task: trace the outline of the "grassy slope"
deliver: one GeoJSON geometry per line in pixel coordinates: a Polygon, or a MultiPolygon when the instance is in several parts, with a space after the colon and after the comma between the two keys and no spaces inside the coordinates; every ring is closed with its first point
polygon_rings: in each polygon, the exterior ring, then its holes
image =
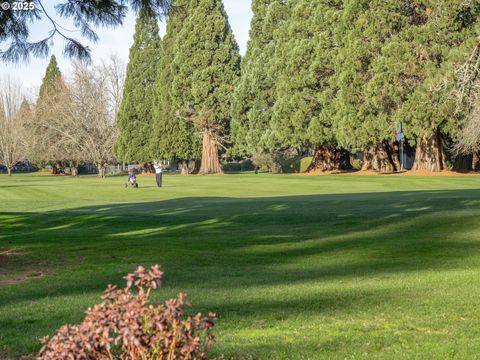
{"type": "Polygon", "coordinates": [[[424,358],[473,358],[479,355],[480,251],[480,179],[475,177],[455,178],[426,178],[335,176],[316,177],[253,175],[198,177],[166,177],[166,188],[156,190],[153,178],[139,178],[141,189],[123,189],[124,178],[110,178],[104,181],[93,178],[54,178],[46,176],[0,176],[0,249],[15,249],[14,253],[0,259],[0,304],[0,353],[15,355],[33,353],[39,349],[38,339],[66,322],[79,322],[86,308],[95,303],[107,282],[121,283],[121,277],[139,264],[161,263],[166,273],[166,286],[157,299],[185,291],[197,310],[218,312],[216,353],[263,359],[424,358]],[[26,277],[28,281],[10,285],[4,283],[26,277]]]}

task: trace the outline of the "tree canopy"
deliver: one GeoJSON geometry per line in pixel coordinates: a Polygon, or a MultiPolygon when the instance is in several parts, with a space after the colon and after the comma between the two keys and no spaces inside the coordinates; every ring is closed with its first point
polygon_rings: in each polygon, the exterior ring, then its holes
{"type": "Polygon", "coordinates": [[[238,46],[236,42],[221,0],[191,0],[188,15],[176,41],[174,51],[175,56],[172,65],[175,76],[172,83],[172,102],[177,110],[178,120],[182,122],[181,127],[188,129],[193,159],[202,157],[201,173],[215,173],[221,171],[218,150],[227,143],[229,139],[231,117],[230,112],[232,95],[240,73],[240,58],[238,46]],[[201,148],[196,138],[200,133],[202,137],[201,148]]]}
{"type": "Polygon", "coordinates": [[[61,18],[70,20],[83,38],[96,43],[100,39],[93,28],[97,26],[108,27],[116,27],[122,25],[125,18],[130,8],[136,12],[146,9],[160,17],[166,14],[169,8],[170,0],[102,0],[62,1],[54,6],[56,14],[49,13],[43,4],[45,0],[28,0],[20,3],[27,10],[17,10],[12,8],[0,10],[0,59],[9,62],[27,61],[31,55],[38,57],[46,57],[50,52],[54,36],[60,36],[64,41],[64,47],[63,52],[65,56],[88,61],[91,57],[91,50],[77,38],[71,36],[72,31],[68,31],[59,23],[61,18]],[[43,21],[50,23],[51,30],[45,38],[35,42],[30,42],[30,32],[32,24],[43,21]]]}
{"type": "Polygon", "coordinates": [[[247,47],[247,52],[241,62],[241,77],[232,99],[232,137],[234,141],[233,155],[250,155],[267,151],[272,148],[270,121],[275,99],[276,80],[274,62],[278,36],[278,30],[285,19],[287,8],[282,0],[253,0],[252,5],[253,16],[250,33],[250,37],[247,47]]]}
{"type": "Polygon", "coordinates": [[[63,81],[61,73],[55,56],[52,55],[46,69],[45,75],[42,81],[42,83],[39,91],[38,102],[46,101],[48,97],[49,98],[53,96],[57,88],[59,82],[63,81]]]}
{"type": "MultiPolygon", "coordinates": [[[[275,17],[278,27],[269,32],[261,32],[263,24],[268,22],[267,2],[259,1],[253,3],[254,16],[247,53],[242,63],[242,77],[236,90],[233,109],[233,134],[236,142],[234,154],[249,155],[257,151],[269,151],[291,148],[315,152],[312,168],[326,169],[339,167],[345,158],[344,149],[352,151],[364,150],[363,169],[389,172],[400,170],[399,144],[396,138],[397,128],[402,124],[409,145],[416,148],[415,169],[439,171],[447,168],[447,158],[455,157],[454,153],[446,154],[447,146],[459,138],[459,128],[475,122],[465,120],[465,112],[460,110],[455,100],[459,85],[458,70],[478,45],[479,17],[479,4],[475,2],[455,1],[371,0],[307,1],[298,0],[289,2],[280,2],[284,7],[283,15],[275,17]]],[[[463,95],[468,97],[467,85],[463,84],[463,95]]]]}
{"type": "MultiPolygon", "coordinates": [[[[120,21],[128,5],[139,11],[123,95],[115,123],[119,131],[115,149],[117,160],[140,163],[162,160],[182,163],[184,172],[192,172],[191,164],[201,160],[200,173],[221,172],[220,159],[248,157],[277,161],[285,152],[314,155],[310,170],[335,170],[350,167],[350,153],[363,152],[363,169],[386,172],[400,171],[398,128],[402,125],[405,145],[411,156],[415,155],[414,170],[442,171],[450,167],[466,170],[478,167],[480,137],[475,129],[480,106],[480,3],[476,1],[452,0],[291,0],[252,0],[253,15],[247,52],[242,60],[222,0],[177,0],[173,2],[158,0],[84,2],[85,8],[79,8],[74,1],[55,7],[61,16],[74,18],[84,36],[95,38],[89,26],[120,21]],[[159,37],[157,18],[168,12],[167,32],[162,42],[159,37]]],[[[71,100],[68,91],[60,91],[65,85],[53,55],[41,86],[35,113],[38,118],[49,104],[71,100]]],[[[0,31],[0,44],[13,35],[8,32],[19,16],[7,11],[0,15],[0,23],[9,24],[0,31]]],[[[64,152],[48,158],[75,162],[64,152]]],[[[15,58],[14,53],[7,49],[1,56],[15,58]]],[[[22,31],[29,31],[22,27],[16,39],[22,42],[22,31]]],[[[35,45],[24,51],[18,51],[35,52],[35,45]]],[[[26,21],[36,10],[24,15],[26,21]]]]}
{"type": "MultiPolygon", "coordinates": [[[[151,150],[153,158],[171,161],[177,161],[184,162],[199,158],[199,141],[198,137],[192,135],[193,131],[192,128],[193,124],[183,121],[179,117],[179,108],[173,103],[172,90],[172,84],[176,75],[172,67],[173,61],[175,57],[175,49],[178,36],[189,13],[190,4],[190,0],[178,0],[173,3],[169,16],[167,26],[166,33],[162,41],[161,56],[157,70],[157,75],[154,92],[154,114],[153,135],[151,143],[151,150]]],[[[188,171],[184,166],[183,170],[188,171]]]]}
{"type": "Polygon", "coordinates": [[[134,42],[130,50],[129,62],[127,68],[123,99],[117,117],[118,138],[115,147],[115,153],[118,159],[128,162],[147,163],[152,161],[150,147],[153,119],[154,86],[157,75],[157,68],[160,57],[161,44],[156,14],[144,7],[139,13],[135,29],[134,42]]]}

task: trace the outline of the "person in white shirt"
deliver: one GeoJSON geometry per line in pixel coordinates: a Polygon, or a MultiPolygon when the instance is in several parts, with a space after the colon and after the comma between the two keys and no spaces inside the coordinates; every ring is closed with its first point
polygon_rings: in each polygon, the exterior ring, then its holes
{"type": "Polygon", "coordinates": [[[156,182],[158,187],[161,188],[162,186],[162,181],[163,169],[161,164],[156,161],[154,162],[154,166],[156,177],[156,182]]]}

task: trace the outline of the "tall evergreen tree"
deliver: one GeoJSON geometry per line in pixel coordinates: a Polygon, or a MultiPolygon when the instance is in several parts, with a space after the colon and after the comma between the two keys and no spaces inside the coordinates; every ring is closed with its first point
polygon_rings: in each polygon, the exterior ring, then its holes
{"type": "MultiPolygon", "coordinates": [[[[381,169],[390,171],[399,168],[398,158],[393,150],[396,129],[401,122],[409,141],[417,143],[415,169],[438,171],[445,169],[447,165],[443,143],[447,134],[451,134],[455,127],[447,79],[453,75],[452,56],[452,49],[457,49],[472,33],[472,24],[477,17],[473,5],[460,1],[440,1],[434,2],[399,1],[391,3],[393,7],[377,20],[387,19],[389,25],[381,28],[391,29],[384,40],[378,43],[376,54],[367,68],[367,77],[363,78],[362,100],[357,112],[362,122],[355,121],[358,127],[351,133],[365,145],[369,145],[366,139],[373,139],[378,142],[370,144],[373,154],[370,158],[377,156],[377,162],[384,165],[381,169]]],[[[338,98],[344,103],[349,94],[347,90],[338,98]]],[[[380,5],[385,9],[386,2],[380,5]]],[[[366,166],[371,160],[367,157],[366,166]]]]}
{"type": "MultiPolygon", "coordinates": [[[[399,169],[400,165],[394,142],[396,126],[392,118],[392,113],[395,109],[390,107],[390,103],[381,98],[381,93],[376,98],[368,88],[371,80],[375,73],[373,69],[374,63],[381,54],[382,50],[391,39],[405,29],[408,25],[408,12],[405,6],[409,1],[400,0],[346,0],[343,13],[336,30],[338,42],[340,47],[336,63],[337,72],[335,76],[336,95],[334,103],[334,125],[335,133],[340,145],[356,150],[360,149],[365,150],[365,155],[363,169],[390,172],[399,169]],[[382,111],[377,107],[382,107],[382,111]]],[[[387,79],[391,69],[387,70],[384,74],[387,79]]]]}
{"type": "MultiPolygon", "coordinates": [[[[191,130],[191,137],[197,136],[196,132],[201,134],[202,138],[201,158],[202,160],[200,173],[216,173],[221,172],[219,157],[219,149],[224,144],[230,133],[230,121],[231,97],[240,73],[240,54],[221,0],[191,0],[191,7],[184,25],[178,36],[175,47],[175,57],[172,65],[174,74],[172,89],[172,98],[174,106],[178,109],[177,114],[184,128],[191,130]]],[[[192,154],[196,154],[200,149],[196,147],[196,141],[192,140],[192,154]]]]}
{"type": "Polygon", "coordinates": [[[126,77],[123,98],[117,118],[118,138],[114,148],[116,157],[120,160],[128,162],[146,163],[151,162],[150,144],[153,121],[153,109],[154,85],[156,78],[157,67],[160,56],[160,49],[161,45],[157,20],[155,13],[145,6],[141,10],[137,19],[133,45],[130,50],[129,60],[126,77]]]}
{"type": "Polygon", "coordinates": [[[188,161],[201,157],[198,151],[200,138],[193,136],[192,124],[181,120],[178,116],[179,109],[175,107],[172,101],[172,85],[175,75],[172,68],[173,60],[175,56],[175,45],[179,34],[188,15],[190,0],[176,0],[172,5],[168,19],[166,33],[162,41],[161,56],[157,70],[157,76],[154,93],[154,112],[153,135],[151,143],[152,158],[174,161],[178,161],[182,162],[182,173],[185,174],[189,173],[188,161]]]}
{"type": "MultiPolygon", "coordinates": [[[[392,61],[392,53],[395,48],[398,56],[396,60],[397,66],[391,81],[399,87],[405,100],[400,105],[396,115],[397,122],[404,121],[407,134],[416,141],[416,153],[414,170],[442,171],[447,168],[446,146],[449,138],[454,137],[459,125],[454,115],[454,105],[451,98],[448,79],[453,77],[454,67],[460,53],[454,50],[468,48],[467,44],[478,37],[480,6],[479,2],[467,2],[459,0],[440,0],[418,6],[410,18],[413,26],[399,36],[396,41],[383,51],[383,55],[375,69],[379,76],[392,61]]],[[[464,57],[468,56],[468,51],[463,50],[464,57]]]]}
{"type": "Polygon", "coordinates": [[[273,63],[275,59],[276,40],[279,29],[284,22],[286,15],[286,4],[280,0],[253,0],[252,5],[253,17],[250,32],[250,37],[247,48],[247,52],[241,63],[241,78],[234,94],[232,109],[232,135],[234,143],[234,153],[240,155],[250,155],[263,152],[271,149],[271,135],[270,122],[275,99],[276,78],[273,63]]]}
{"type": "Polygon", "coordinates": [[[331,113],[330,104],[334,95],[334,90],[331,83],[332,78],[335,73],[335,60],[338,47],[335,42],[334,30],[342,10],[342,1],[328,0],[320,0],[313,2],[306,0],[300,0],[291,3],[292,8],[287,25],[282,28],[276,54],[277,68],[280,69],[276,89],[276,100],[272,120],[272,128],[279,143],[294,148],[315,148],[315,154],[311,169],[331,170],[340,168],[349,165],[349,155],[344,151],[338,150],[331,120],[331,113]]]}
{"type": "Polygon", "coordinates": [[[39,95],[37,101],[37,105],[45,101],[50,97],[54,96],[58,90],[58,86],[62,86],[60,85],[63,84],[63,79],[58,64],[54,55],[52,55],[46,69],[45,75],[42,81],[42,83],[39,91],[39,95]]]}

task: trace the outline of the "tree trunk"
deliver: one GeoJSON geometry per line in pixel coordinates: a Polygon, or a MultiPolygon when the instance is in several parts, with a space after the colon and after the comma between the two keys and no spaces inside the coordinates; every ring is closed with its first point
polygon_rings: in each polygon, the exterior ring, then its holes
{"type": "Polygon", "coordinates": [[[11,166],[7,166],[7,172],[8,176],[11,176],[12,174],[12,167],[11,166]]]}
{"type": "Polygon", "coordinates": [[[188,161],[182,161],[181,168],[181,175],[186,176],[190,174],[189,168],[188,161]]]}
{"type": "Polygon", "coordinates": [[[218,154],[218,145],[212,133],[208,130],[204,130],[203,134],[202,155],[201,165],[200,170],[200,174],[213,174],[222,173],[221,167],[218,154]]]}
{"type": "Polygon", "coordinates": [[[73,177],[77,177],[78,175],[78,165],[77,161],[71,161],[69,165],[70,171],[70,175],[73,177]]]}
{"type": "Polygon", "coordinates": [[[417,143],[415,159],[413,170],[425,170],[435,172],[439,172],[447,169],[446,158],[441,135],[440,130],[437,128],[431,136],[425,136],[418,140],[417,143]]]}
{"type": "Polygon", "coordinates": [[[480,154],[479,152],[475,152],[473,153],[472,166],[472,170],[475,171],[479,171],[480,169],[480,154]]]}
{"type": "Polygon", "coordinates": [[[186,176],[198,173],[199,171],[200,166],[200,162],[197,160],[183,160],[180,166],[181,174],[182,175],[186,176]]]}
{"type": "Polygon", "coordinates": [[[105,165],[103,164],[97,164],[98,173],[98,177],[103,178],[105,178],[105,165]]]}
{"type": "Polygon", "coordinates": [[[473,154],[467,154],[469,155],[462,154],[458,154],[455,158],[455,160],[453,166],[453,170],[459,172],[469,172],[473,170],[474,162],[474,158],[473,154]]]}
{"type": "Polygon", "coordinates": [[[316,170],[327,171],[342,170],[351,168],[350,159],[350,153],[342,149],[337,149],[333,147],[329,146],[320,146],[316,148],[312,162],[308,168],[307,172],[316,170]]]}
{"type": "Polygon", "coordinates": [[[402,169],[402,165],[400,159],[400,149],[398,145],[398,143],[393,143],[390,141],[388,141],[388,149],[392,150],[391,151],[387,151],[389,154],[389,158],[390,158],[395,170],[397,171],[401,171],[402,169]]]}
{"type": "Polygon", "coordinates": [[[62,163],[63,162],[58,161],[54,163],[52,167],[52,175],[60,175],[65,172],[63,171],[64,167],[62,163]]]}
{"type": "Polygon", "coordinates": [[[476,171],[480,170],[480,159],[479,154],[478,152],[474,152],[470,154],[458,154],[455,159],[453,166],[454,171],[461,172],[465,172],[476,171]]]}
{"type": "Polygon", "coordinates": [[[393,172],[397,170],[394,159],[396,155],[394,149],[393,151],[387,141],[379,144],[374,145],[367,149],[364,153],[364,162],[362,167],[362,171],[375,171],[385,173],[389,173],[393,172]]]}

